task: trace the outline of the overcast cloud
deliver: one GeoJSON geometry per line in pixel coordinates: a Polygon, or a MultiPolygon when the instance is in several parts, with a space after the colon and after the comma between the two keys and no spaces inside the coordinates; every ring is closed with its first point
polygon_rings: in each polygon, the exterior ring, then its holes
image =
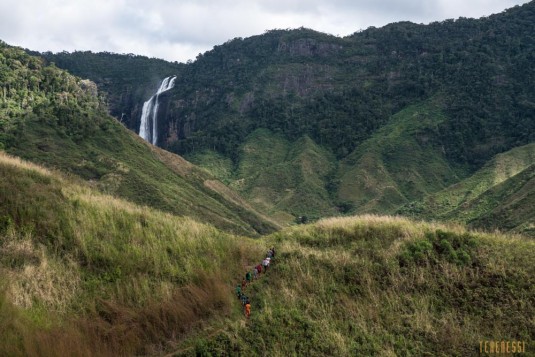
{"type": "Polygon", "coordinates": [[[392,22],[403,21],[423,23],[461,17],[477,18],[500,12],[508,8],[528,2],[524,0],[300,0],[98,0],[1,0],[0,5],[0,39],[10,44],[41,51],[69,51],[80,50],[107,51],[119,53],[133,53],[175,61],[184,62],[232,38],[253,36],[275,28],[297,28],[302,26],[339,36],[345,36],[370,26],[380,27],[392,22]]]}

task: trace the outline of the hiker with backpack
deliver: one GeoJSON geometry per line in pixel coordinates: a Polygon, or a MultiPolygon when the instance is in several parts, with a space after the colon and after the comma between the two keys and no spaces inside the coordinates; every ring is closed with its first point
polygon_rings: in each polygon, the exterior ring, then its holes
{"type": "Polygon", "coordinates": [[[250,317],[251,309],[251,305],[249,300],[247,298],[247,300],[244,307],[245,313],[246,318],[249,319],[250,317]]]}
{"type": "Polygon", "coordinates": [[[245,273],[246,286],[247,286],[251,283],[252,277],[252,275],[250,271],[247,271],[246,275],[245,273]]]}
{"type": "Polygon", "coordinates": [[[269,257],[265,258],[262,262],[262,265],[265,272],[267,272],[267,271],[269,264],[270,258],[269,257]]]}
{"type": "Polygon", "coordinates": [[[241,289],[241,285],[239,284],[238,284],[235,289],[235,293],[236,293],[238,299],[240,299],[242,293],[241,289]]]}

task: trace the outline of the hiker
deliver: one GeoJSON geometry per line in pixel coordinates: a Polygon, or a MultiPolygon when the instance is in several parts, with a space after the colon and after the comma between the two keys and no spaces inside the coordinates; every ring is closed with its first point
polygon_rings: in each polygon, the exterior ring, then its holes
{"type": "Polygon", "coordinates": [[[248,272],[245,274],[246,285],[249,285],[250,284],[252,279],[252,275],[250,271],[246,271],[248,272]]]}
{"type": "Polygon", "coordinates": [[[258,270],[256,266],[253,270],[253,277],[255,281],[258,277],[258,270]]]}
{"type": "Polygon", "coordinates": [[[247,285],[246,279],[243,279],[241,285],[242,292],[244,289],[245,291],[245,289],[247,285]]]}
{"type": "Polygon", "coordinates": [[[240,299],[241,295],[241,286],[238,284],[235,289],[236,294],[238,299],[240,299]]]}
{"type": "Polygon", "coordinates": [[[256,268],[258,272],[258,274],[261,274],[262,272],[262,264],[258,264],[256,267],[256,268]]]}
{"type": "Polygon", "coordinates": [[[249,299],[248,298],[245,294],[241,294],[240,301],[241,299],[242,306],[244,306],[249,299]]]}
{"type": "Polygon", "coordinates": [[[271,258],[272,256],[272,251],[270,248],[267,252],[267,257],[271,258]]]}
{"type": "Polygon", "coordinates": [[[272,258],[275,258],[275,249],[273,246],[271,249],[272,254],[272,258]]]}
{"type": "Polygon", "coordinates": [[[251,309],[251,305],[249,300],[247,299],[245,306],[245,315],[247,319],[250,317],[251,309]]]}
{"type": "Polygon", "coordinates": [[[269,265],[269,261],[268,259],[270,258],[266,258],[262,261],[262,265],[265,272],[267,272],[267,270],[269,265]]]}

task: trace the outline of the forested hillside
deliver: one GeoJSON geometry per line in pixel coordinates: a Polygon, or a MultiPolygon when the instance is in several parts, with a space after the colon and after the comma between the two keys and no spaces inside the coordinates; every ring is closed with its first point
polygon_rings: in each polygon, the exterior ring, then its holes
{"type": "Polygon", "coordinates": [[[0,78],[0,148],[11,154],[69,173],[89,182],[103,192],[121,197],[141,205],[147,205],[165,211],[184,216],[195,217],[224,229],[242,233],[271,232],[276,226],[266,220],[249,206],[235,193],[216,181],[214,177],[178,156],[149,145],[109,116],[107,107],[97,95],[97,87],[93,82],[76,77],[52,65],[45,65],[41,58],[30,56],[21,49],[9,46],[2,42],[0,46],[0,78]]]}
{"type": "Polygon", "coordinates": [[[72,53],[64,52],[53,54],[49,52],[41,54],[34,51],[29,51],[30,54],[44,57],[55,63],[55,65],[83,78],[89,78],[97,84],[102,94],[106,95],[104,99],[112,115],[132,129],[137,121],[137,132],[139,132],[139,118],[143,103],[153,92],[162,78],[180,71],[185,65],[176,63],[172,63],[159,59],[130,54],[126,55],[118,55],[106,52],[100,53],[93,53],[89,51],[77,51],[72,53]]]}
{"type": "MultiPolygon", "coordinates": [[[[212,172],[240,189],[251,200],[257,199],[255,179],[261,176],[265,166],[241,170],[249,156],[243,150],[258,137],[255,131],[268,132],[286,141],[309,140],[331,158],[329,165],[318,168],[320,182],[309,197],[325,197],[327,204],[322,209],[306,200],[301,204],[285,205],[286,192],[294,192],[307,183],[300,179],[293,155],[265,163],[269,166],[283,164],[294,179],[281,183],[263,208],[271,215],[289,214],[294,217],[330,215],[334,212],[393,212],[401,206],[443,189],[473,173],[497,154],[535,140],[534,36],[535,3],[531,2],[485,18],[448,20],[424,25],[402,22],[365,30],[343,38],[331,36],[306,29],[268,31],[261,35],[230,40],[197,57],[193,63],[172,67],[161,66],[160,79],[167,75],[177,75],[176,85],[164,98],[158,141],[163,148],[185,155],[196,163],[209,169],[223,165],[226,169],[212,172]],[[393,174],[396,169],[404,166],[403,159],[421,157],[409,166],[407,175],[393,174]],[[371,173],[371,179],[364,182],[361,173],[371,173]],[[432,164],[419,166],[427,157],[432,164]],[[366,190],[366,199],[357,193],[366,190]]],[[[130,96],[128,91],[121,90],[128,81],[124,68],[128,55],[45,54],[46,59],[93,80],[110,91],[110,97],[130,96]],[[109,81],[119,83],[113,88],[107,85],[94,62],[99,55],[110,59],[109,81]]],[[[111,102],[113,113],[130,113],[129,127],[138,132],[141,100],[134,105],[122,105],[117,101],[111,102]]],[[[154,92],[155,82],[147,80],[145,87],[154,92]]]]}

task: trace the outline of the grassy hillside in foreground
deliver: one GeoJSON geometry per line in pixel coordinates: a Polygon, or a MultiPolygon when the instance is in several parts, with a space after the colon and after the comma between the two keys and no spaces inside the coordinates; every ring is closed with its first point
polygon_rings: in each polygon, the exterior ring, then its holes
{"type": "Polygon", "coordinates": [[[94,83],[73,76],[53,66],[45,66],[40,58],[28,56],[23,50],[0,43],[0,75],[7,80],[0,87],[0,148],[19,157],[73,174],[91,182],[103,192],[121,197],[140,205],[146,205],[178,215],[189,216],[226,230],[244,234],[271,233],[277,226],[257,213],[249,206],[245,206],[236,199],[230,199],[230,191],[221,185],[213,184],[214,178],[178,156],[149,145],[124,127],[106,113],[106,108],[99,100],[94,83]]]}
{"type": "Polygon", "coordinates": [[[535,242],[524,237],[470,232],[459,227],[435,225],[398,218],[370,216],[324,219],[312,225],[289,228],[258,240],[235,237],[194,221],[106,196],[39,167],[0,154],[0,199],[0,292],[0,355],[153,355],[174,349],[174,355],[293,355],[477,355],[480,340],[518,340],[527,342],[529,352],[534,348],[535,313],[535,242]],[[231,289],[247,266],[257,263],[267,246],[276,245],[277,255],[269,272],[247,290],[254,306],[251,320],[244,321],[231,289]]]}
{"type": "Polygon", "coordinates": [[[535,350],[535,241],[519,236],[494,235],[467,231],[459,227],[436,225],[392,217],[363,216],[321,220],[313,225],[301,226],[276,233],[266,239],[277,246],[277,255],[269,273],[253,286],[252,317],[245,323],[237,321],[217,334],[207,337],[198,336],[176,355],[229,354],[249,356],[281,356],[296,355],[319,356],[464,356],[479,355],[480,341],[524,341],[530,356],[535,350]]]}
{"type": "Polygon", "coordinates": [[[243,267],[263,252],[258,241],[233,236],[201,223],[110,197],[39,167],[0,153],[0,280],[0,356],[72,356],[153,354],[206,323],[232,315],[231,285],[242,273],[243,267]]]}
{"type": "Polygon", "coordinates": [[[535,222],[534,179],[535,144],[529,144],[498,155],[487,163],[484,167],[469,177],[452,186],[426,197],[421,202],[413,202],[403,207],[399,212],[403,214],[427,219],[450,220],[466,223],[478,228],[512,230],[532,235],[535,222]]]}

